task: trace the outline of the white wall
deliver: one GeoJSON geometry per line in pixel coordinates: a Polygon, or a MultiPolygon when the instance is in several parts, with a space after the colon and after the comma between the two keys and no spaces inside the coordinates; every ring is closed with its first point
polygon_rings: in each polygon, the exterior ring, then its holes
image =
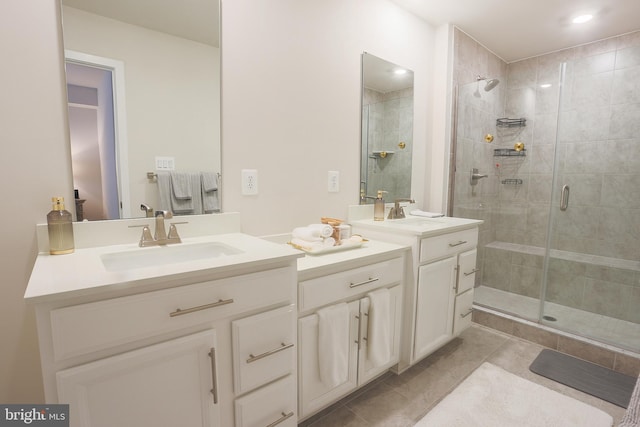
{"type": "Polygon", "coordinates": [[[65,48],[85,53],[123,61],[125,72],[129,173],[130,185],[130,203],[132,216],[145,216],[138,208],[141,202],[157,207],[157,185],[146,180],[146,172],[155,170],[154,160],[156,156],[176,157],[176,169],[190,171],[206,170],[220,172],[220,122],[219,49],[214,47],[116,21],[68,7],[63,7],[65,48]]]}
{"type": "MultiPolygon", "coordinates": [[[[416,159],[425,159],[431,150],[431,137],[427,122],[430,112],[434,31],[432,27],[386,0],[329,0],[319,1],[279,0],[235,0],[222,2],[223,156],[224,190],[222,194],[225,210],[240,211],[244,231],[253,234],[289,232],[293,227],[319,221],[320,216],[346,217],[348,204],[358,204],[359,190],[360,112],[360,55],[364,51],[411,69],[415,72],[415,112],[414,155],[416,159]],[[241,196],[241,172],[243,168],[258,170],[259,195],[241,196]],[[340,193],[327,193],[327,173],[330,169],[340,171],[340,193]]],[[[415,186],[412,196],[422,202],[430,177],[430,165],[418,160],[414,165],[412,180],[415,186]]]]}
{"type": "Polygon", "coordinates": [[[35,224],[46,221],[46,214],[51,208],[51,196],[62,195],[68,202],[73,200],[72,180],[66,118],[66,98],[63,65],[61,61],[62,45],[57,0],[2,0],[0,4],[0,52],[5,61],[0,74],[2,81],[2,95],[0,99],[0,115],[2,122],[0,137],[5,161],[0,171],[1,190],[4,207],[0,212],[2,242],[0,246],[0,270],[3,276],[0,285],[0,403],[36,403],[43,400],[43,394],[34,313],[32,308],[25,305],[23,295],[37,252],[35,224]]]}
{"type": "MultiPolygon", "coordinates": [[[[240,210],[245,231],[256,234],[290,231],[293,226],[318,220],[319,215],[346,217],[347,205],[357,203],[359,175],[360,53],[366,51],[412,69],[416,74],[415,158],[426,159],[431,151],[429,125],[434,29],[385,0],[371,0],[302,2],[295,0],[236,0],[223,2],[224,38],[228,54],[224,59],[224,171],[223,194],[227,194],[225,210],[240,210]],[[240,196],[240,171],[243,167],[259,169],[260,193],[256,198],[240,196]],[[327,170],[341,171],[340,193],[327,193],[327,170]]],[[[5,209],[0,211],[3,241],[0,247],[0,268],[3,274],[0,292],[0,403],[39,403],[43,396],[33,309],[24,305],[23,296],[36,255],[35,224],[44,222],[53,195],[62,195],[69,201],[73,199],[70,153],[68,137],[59,0],[3,0],[0,4],[0,51],[12,64],[2,69],[3,95],[0,99],[0,114],[4,119],[0,135],[6,161],[1,173],[5,209]]],[[[429,168],[415,164],[413,180],[422,186],[413,195],[420,200],[429,184],[429,168]]],[[[158,128],[149,124],[149,132],[158,128]]],[[[207,118],[215,123],[216,115],[207,118]]]]}

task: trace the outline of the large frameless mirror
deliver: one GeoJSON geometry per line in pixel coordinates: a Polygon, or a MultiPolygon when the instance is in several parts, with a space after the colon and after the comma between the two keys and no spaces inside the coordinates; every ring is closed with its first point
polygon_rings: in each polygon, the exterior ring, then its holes
{"type": "Polygon", "coordinates": [[[145,216],[146,211],[141,209],[143,204],[157,210],[161,205],[157,173],[161,171],[206,172],[210,177],[221,173],[220,146],[220,79],[219,0],[154,0],[152,7],[141,7],[140,2],[127,0],[61,0],[67,75],[72,162],[78,219],[98,220],[145,216]]]}
{"type": "Polygon", "coordinates": [[[371,203],[378,190],[386,191],[385,199],[390,201],[401,198],[410,198],[411,190],[413,133],[413,91],[414,73],[406,68],[392,63],[365,52],[362,56],[361,166],[360,183],[360,204],[371,203]]]}

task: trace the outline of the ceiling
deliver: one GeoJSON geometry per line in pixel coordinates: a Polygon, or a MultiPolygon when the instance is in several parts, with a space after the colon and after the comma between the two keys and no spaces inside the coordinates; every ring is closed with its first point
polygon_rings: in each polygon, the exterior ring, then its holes
{"type": "MultiPolygon", "coordinates": [[[[436,26],[448,23],[455,25],[507,62],[511,62],[530,57],[611,37],[640,29],[640,0],[392,0],[401,7],[436,26]],[[591,13],[596,16],[592,21],[579,25],[572,24],[571,19],[581,13],[591,13]]],[[[62,0],[65,5],[132,24],[167,33],[219,47],[219,1],[212,0],[62,0]]]]}
{"type": "Polygon", "coordinates": [[[611,37],[640,29],[640,0],[391,0],[400,6],[436,26],[448,23],[455,25],[507,62],[511,62],[611,37]],[[571,24],[572,18],[583,13],[590,13],[594,15],[594,19],[584,24],[571,24]]]}

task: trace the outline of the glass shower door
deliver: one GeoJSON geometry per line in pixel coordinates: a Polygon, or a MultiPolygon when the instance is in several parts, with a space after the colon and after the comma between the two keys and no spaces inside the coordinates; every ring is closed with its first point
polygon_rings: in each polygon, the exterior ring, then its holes
{"type": "Polygon", "coordinates": [[[562,64],[554,169],[548,232],[543,271],[540,314],[540,323],[634,351],[640,351],[640,231],[640,140],[637,135],[637,124],[640,114],[640,66],[618,70],[612,61],[610,70],[596,67],[586,61],[576,61],[562,64]]]}

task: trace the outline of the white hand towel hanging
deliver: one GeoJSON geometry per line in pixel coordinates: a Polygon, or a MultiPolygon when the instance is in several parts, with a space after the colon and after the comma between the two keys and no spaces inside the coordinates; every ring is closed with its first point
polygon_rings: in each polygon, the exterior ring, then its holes
{"type": "Polygon", "coordinates": [[[321,309],[317,311],[319,329],[318,340],[318,354],[320,378],[325,385],[332,388],[347,381],[348,377],[349,351],[349,341],[350,319],[349,308],[346,303],[342,303],[321,309]]]}
{"type": "Polygon", "coordinates": [[[389,290],[385,288],[369,293],[368,295],[370,302],[368,316],[368,358],[375,367],[388,363],[391,357],[391,329],[390,306],[391,301],[389,290]]]}

